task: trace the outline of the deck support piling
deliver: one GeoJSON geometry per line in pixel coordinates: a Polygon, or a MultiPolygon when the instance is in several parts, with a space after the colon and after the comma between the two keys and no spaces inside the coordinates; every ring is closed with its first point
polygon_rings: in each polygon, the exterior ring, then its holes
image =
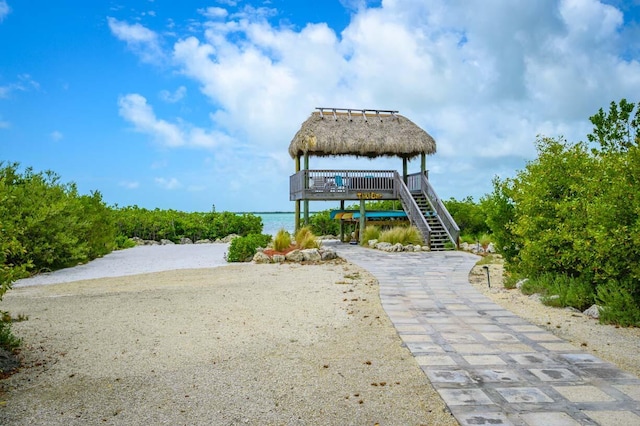
{"type": "Polygon", "coordinates": [[[361,198],[360,203],[360,209],[359,230],[359,240],[360,244],[364,244],[364,232],[366,224],[366,217],[365,200],[361,198]]]}
{"type": "Polygon", "coordinates": [[[407,183],[408,171],[408,161],[406,157],[403,157],[403,180],[405,183],[405,184],[407,183]]]}
{"type": "MultiPolygon", "coordinates": [[[[340,242],[344,242],[345,238],[344,237],[344,225],[343,221],[340,221],[340,242]]],[[[344,210],[345,208],[345,204],[344,200],[341,200],[340,203],[340,210],[344,210]]]]}
{"type": "MultiPolygon", "coordinates": [[[[301,205],[300,200],[296,200],[295,203],[295,209],[294,228],[294,232],[297,232],[300,228],[300,211],[301,205]]],[[[300,157],[298,154],[295,159],[295,171],[297,174],[300,170],[300,157]]]]}
{"type": "MultiPolygon", "coordinates": [[[[305,226],[309,225],[309,200],[305,198],[304,203],[304,224],[305,226]]],[[[309,155],[306,151],[304,154],[304,170],[309,170],[309,155]]],[[[309,180],[307,177],[305,184],[307,188],[309,184],[309,180]]]]}

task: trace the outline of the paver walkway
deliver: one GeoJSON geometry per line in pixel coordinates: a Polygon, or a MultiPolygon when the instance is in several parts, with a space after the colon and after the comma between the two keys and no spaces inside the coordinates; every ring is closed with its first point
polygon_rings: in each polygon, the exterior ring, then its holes
{"type": "Polygon", "coordinates": [[[581,350],[537,326],[531,324],[491,301],[468,282],[468,273],[479,258],[466,252],[391,253],[340,244],[336,248],[340,256],[372,273],[379,281],[382,304],[404,342],[461,425],[640,425],[640,379],[622,371],[611,364],[581,350]]]}

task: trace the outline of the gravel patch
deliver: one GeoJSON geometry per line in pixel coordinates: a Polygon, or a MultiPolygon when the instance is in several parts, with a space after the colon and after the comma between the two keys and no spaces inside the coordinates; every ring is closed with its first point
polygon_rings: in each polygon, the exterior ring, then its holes
{"type": "MultiPolygon", "coordinates": [[[[123,267],[112,255],[83,266],[83,272],[94,279],[49,285],[21,285],[6,294],[0,309],[29,316],[29,320],[14,324],[14,332],[24,339],[24,368],[0,384],[0,425],[42,424],[55,425],[113,424],[118,425],[164,424],[179,425],[301,425],[310,424],[337,425],[453,425],[457,424],[400,338],[381,306],[376,280],[364,270],[341,261],[319,265],[275,264],[246,264],[204,269],[185,269],[97,279],[96,273],[134,272],[135,267],[123,267]]],[[[139,247],[119,253],[127,263],[152,268],[175,268],[176,263],[184,266],[200,255],[181,246],[139,247]]],[[[195,251],[204,250],[202,262],[216,261],[221,257],[206,249],[218,246],[199,246],[195,251]]],[[[67,279],[80,276],[76,271],[66,270],[67,279]]]]}
{"type": "Polygon", "coordinates": [[[226,265],[225,257],[229,244],[199,244],[139,246],[123,250],[115,251],[101,258],[96,259],[85,264],[48,273],[41,273],[30,278],[18,280],[13,284],[14,288],[37,285],[48,285],[76,281],[110,277],[117,277],[164,271],[216,267],[226,265]]]}

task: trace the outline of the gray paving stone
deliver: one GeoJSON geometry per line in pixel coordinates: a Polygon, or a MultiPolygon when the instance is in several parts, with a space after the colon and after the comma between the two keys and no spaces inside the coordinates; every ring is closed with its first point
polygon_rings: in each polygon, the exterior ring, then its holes
{"type": "Polygon", "coordinates": [[[571,426],[588,425],[640,426],[640,379],[615,367],[509,312],[491,301],[469,284],[468,273],[479,257],[461,252],[431,252],[413,253],[409,256],[391,254],[349,245],[340,245],[335,248],[342,257],[369,270],[379,280],[381,302],[404,343],[461,425],[571,426]]]}
{"type": "Polygon", "coordinates": [[[535,387],[511,387],[509,388],[496,388],[497,392],[509,403],[527,403],[536,404],[553,402],[554,400],[548,396],[539,389],[535,387]]]}

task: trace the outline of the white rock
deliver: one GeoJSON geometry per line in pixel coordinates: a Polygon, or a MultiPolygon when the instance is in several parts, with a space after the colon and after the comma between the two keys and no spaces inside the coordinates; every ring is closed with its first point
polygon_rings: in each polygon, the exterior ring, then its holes
{"type": "Polygon", "coordinates": [[[337,258],[337,256],[336,252],[332,249],[324,249],[320,251],[322,261],[332,260],[337,258]]]}
{"type": "Polygon", "coordinates": [[[593,305],[584,311],[583,314],[595,319],[599,319],[600,312],[601,308],[598,304],[594,304],[593,305]]]}
{"type": "Polygon", "coordinates": [[[275,263],[284,263],[286,259],[286,258],[284,255],[280,254],[274,254],[272,258],[272,261],[275,263]]]}
{"type": "Polygon", "coordinates": [[[376,243],[375,248],[379,250],[388,251],[390,251],[387,249],[393,246],[390,243],[386,242],[378,242],[380,243],[376,243]]]}
{"type": "Polygon", "coordinates": [[[267,263],[271,263],[271,258],[262,252],[258,252],[254,255],[253,260],[253,262],[261,264],[267,263]]]}
{"type": "Polygon", "coordinates": [[[320,253],[318,249],[306,249],[301,251],[305,261],[321,261],[321,257],[320,253]]]}
{"type": "Polygon", "coordinates": [[[300,262],[304,260],[304,256],[300,250],[294,250],[288,253],[287,253],[285,257],[287,261],[296,262],[300,262]]]}
{"type": "Polygon", "coordinates": [[[160,244],[163,245],[174,245],[175,243],[173,241],[166,239],[161,239],[160,244]]]}

